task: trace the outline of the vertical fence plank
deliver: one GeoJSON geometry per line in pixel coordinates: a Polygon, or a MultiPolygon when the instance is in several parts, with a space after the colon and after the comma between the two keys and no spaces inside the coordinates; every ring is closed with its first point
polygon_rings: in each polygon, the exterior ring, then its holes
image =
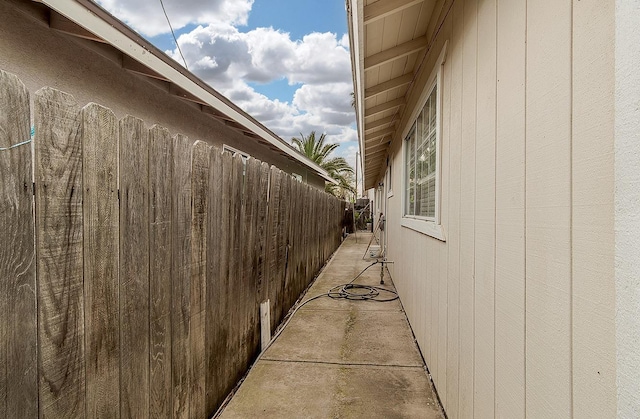
{"type": "MultiPolygon", "coordinates": [[[[0,417],[37,417],[38,396],[37,375],[37,333],[35,279],[32,171],[31,144],[27,144],[0,152],[0,229],[2,238],[0,245],[0,366],[0,417]]],[[[29,139],[29,124],[30,116],[28,92],[18,78],[0,70],[0,147],[7,148],[29,139]]]]}
{"type": "Polygon", "coordinates": [[[297,229],[299,236],[297,243],[296,260],[297,258],[297,281],[303,284],[306,280],[306,248],[305,250],[306,242],[306,231],[307,225],[305,224],[306,220],[305,210],[306,206],[306,186],[301,183],[297,187],[297,198],[298,204],[296,209],[297,217],[297,229]]]}
{"type": "Polygon", "coordinates": [[[291,210],[290,203],[290,191],[291,187],[289,175],[283,173],[281,179],[279,208],[278,241],[278,267],[277,280],[281,282],[284,289],[285,305],[284,310],[286,313],[293,304],[291,290],[285,287],[286,268],[288,255],[289,229],[289,222],[291,210]]]}
{"type": "Polygon", "coordinates": [[[242,321],[243,315],[243,295],[244,288],[241,277],[242,256],[242,225],[241,220],[243,200],[243,164],[241,156],[237,154],[232,157],[231,170],[231,191],[229,208],[231,212],[229,220],[230,242],[229,269],[230,297],[233,304],[229,304],[230,313],[230,328],[232,336],[228,343],[230,347],[228,349],[232,359],[234,382],[242,376],[242,371],[246,368],[244,356],[245,349],[244,345],[242,321]]]}
{"type": "Polygon", "coordinates": [[[291,177],[287,177],[287,182],[290,184],[289,189],[290,190],[288,204],[290,210],[287,222],[287,227],[289,240],[287,248],[287,265],[285,271],[285,289],[296,287],[296,281],[295,268],[296,260],[295,256],[297,248],[297,232],[295,226],[296,214],[295,185],[298,182],[292,183],[294,179],[291,177]]]}
{"type": "Polygon", "coordinates": [[[268,293],[268,282],[265,277],[267,258],[266,260],[267,248],[266,244],[267,236],[267,199],[269,183],[269,164],[262,162],[260,166],[258,195],[256,197],[258,205],[256,240],[255,244],[258,261],[256,274],[256,280],[258,288],[257,293],[258,303],[265,301],[269,298],[268,293]]]}
{"type": "Polygon", "coordinates": [[[117,128],[115,115],[108,109],[95,104],[88,104],[82,111],[83,159],[82,163],[83,207],[85,328],[86,380],[86,398],[87,416],[92,417],[119,417],[119,351],[118,252],[118,239],[117,128]]]}
{"type": "Polygon", "coordinates": [[[191,359],[190,364],[192,381],[189,388],[190,396],[190,416],[197,418],[206,416],[205,405],[205,366],[206,356],[205,352],[206,298],[207,286],[206,282],[207,268],[207,214],[209,210],[209,160],[210,148],[206,143],[199,141],[193,145],[192,158],[192,231],[191,246],[192,244],[191,261],[190,311],[191,319],[190,323],[191,359]]]}
{"type": "Polygon", "coordinates": [[[229,226],[231,182],[231,157],[229,153],[223,153],[217,148],[213,147],[210,154],[209,173],[209,196],[211,204],[208,211],[207,262],[207,283],[206,340],[207,372],[206,380],[207,410],[208,415],[213,414],[232,386],[230,376],[232,368],[228,348],[228,342],[230,338],[229,319],[229,246],[229,226]]]}
{"type": "MultiPolygon", "coordinates": [[[[290,216],[291,228],[291,235],[293,244],[291,247],[291,267],[292,271],[290,281],[286,283],[288,288],[300,281],[300,277],[304,275],[302,271],[302,260],[304,256],[304,238],[301,234],[301,228],[304,224],[304,185],[301,183],[295,183],[291,185],[291,212],[290,216]]],[[[287,307],[292,303],[291,298],[288,291],[287,295],[288,299],[286,303],[287,307]]]]}
{"type": "Polygon", "coordinates": [[[242,221],[242,245],[243,259],[241,279],[245,285],[245,291],[242,296],[243,303],[245,307],[244,320],[244,340],[246,344],[246,357],[248,362],[252,357],[259,346],[259,323],[260,325],[257,275],[258,261],[256,245],[257,239],[257,225],[260,178],[260,161],[253,159],[246,160],[244,188],[244,213],[242,221]]]}
{"type": "Polygon", "coordinates": [[[296,216],[294,221],[295,223],[295,231],[297,236],[295,253],[296,265],[296,284],[302,284],[306,281],[305,260],[305,242],[306,228],[304,215],[305,201],[304,193],[305,189],[305,185],[298,182],[296,185],[295,198],[297,202],[296,204],[295,211],[296,216]]]}
{"type": "Polygon", "coordinates": [[[205,377],[206,411],[208,415],[213,414],[220,400],[218,390],[221,386],[224,370],[224,363],[219,352],[222,344],[219,333],[224,325],[224,318],[220,317],[223,313],[221,294],[221,266],[223,259],[220,253],[226,245],[226,242],[223,247],[221,208],[223,185],[223,166],[221,153],[218,148],[212,146],[209,150],[208,160],[207,187],[207,208],[205,220],[206,230],[206,285],[205,330],[205,360],[206,372],[205,377]]]}
{"type": "Polygon", "coordinates": [[[191,178],[192,174],[191,159],[192,142],[188,138],[179,134],[173,137],[173,170],[172,195],[173,199],[172,222],[172,311],[171,362],[173,418],[190,418],[189,410],[191,391],[190,385],[192,381],[190,375],[190,305],[191,295],[190,291],[191,273],[191,178]]]}
{"type": "Polygon", "coordinates": [[[303,215],[304,207],[304,185],[298,181],[295,186],[295,194],[294,196],[296,201],[295,212],[295,217],[294,221],[295,225],[296,243],[296,248],[294,252],[296,264],[296,283],[301,284],[305,282],[304,265],[304,242],[305,228],[303,215]]]}
{"type": "Polygon", "coordinates": [[[172,147],[171,134],[165,129],[156,125],[149,130],[149,181],[150,209],[150,335],[150,417],[169,417],[171,410],[171,255],[172,242],[171,227],[172,147]]]}
{"type": "Polygon", "coordinates": [[[267,273],[265,281],[268,285],[268,297],[271,302],[271,328],[273,331],[279,323],[282,317],[281,291],[280,286],[276,279],[277,255],[277,233],[280,187],[280,171],[274,166],[270,166],[269,197],[267,223],[266,271],[267,273]]]}
{"type": "Polygon", "coordinates": [[[234,158],[234,165],[239,157],[243,166],[242,170],[239,174],[239,184],[234,188],[239,192],[240,208],[236,225],[238,235],[236,239],[239,245],[238,252],[238,266],[237,273],[238,291],[236,305],[238,309],[237,328],[236,334],[239,339],[238,354],[240,370],[244,369],[243,364],[248,361],[251,348],[251,340],[249,336],[250,325],[249,320],[250,312],[255,302],[255,298],[252,292],[251,279],[251,257],[253,246],[249,246],[252,232],[252,204],[255,197],[251,195],[252,178],[254,174],[250,167],[250,161],[243,162],[238,154],[234,158]]]}
{"type": "Polygon", "coordinates": [[[319,193],[316,189],[312,189],[311,206],[312,204],[311,211],[311,230],[312,228],[311,235],[312,264],[311,264],[313,272],[310,276],[309,281],[311,281],[316,272],[319,267],[318,262],[318,240],[319,236],[318,232],[319,222],[318,214],[319,204],[319,193]]]}
{"type": "Polygon", "coordinates": [[[43,88],[36,93],[35,102],[36,198],[37,208],[36,221],[38,309],[40,397],[40,416],[73,418],[85,416],[85,387],[83,295],[82,214],[82,176],[81,167],[82,149],[79,132],[80,119],[78,106],[72,96],[49,88],[43,88]]]}
{"type": "Polygon", "coordinates": [[[149,152],[148,133],[142,120],[127,116],[119,122],[120,159],[119,163],[120,189],[120,353],[120,414],[122,418],[129,417],[143,418],[149,416],[149,231],[149,193],[148,189],[149,171],[149,152]]]}
{"type": "Polygon", "coordinates": [[[303,281],[306,282],[309,280],[309,275],[312,270],[310,266],[310,230],[309,226],[311,221],[309,212],[310,210],[310,189],[308,185],[303,185],[302,207],[301,208],[304,232],[303,237],[302,247],[301,251],[303,252],[302,259],[303,257],[303,281]]]}

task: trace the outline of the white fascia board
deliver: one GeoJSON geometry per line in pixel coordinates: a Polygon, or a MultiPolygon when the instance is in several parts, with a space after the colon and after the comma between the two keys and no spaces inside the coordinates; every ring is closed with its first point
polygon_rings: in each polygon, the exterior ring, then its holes
{"type": "MultiPolygon", "coordinates": [[[[349,0],[350,4],[351,18],[349,22],[351,30],[352,42],[351,47],[352,47],[354,82],[355,94],[357,98],[357,125],[359,136],[359,144],[361,155],[364,155],[364,139],[365,135],[364,126],[364,57],[362,53],[364,50],[364,25],[363,21],[364,11],[364,3],[360,0],[349,0]]],[[[364,172],[364,157],[363,159],[363,174],[364,172]]]]}
{"type": "Polygon", "coordinates": [[[181,72],[144,47],[92,12],[79,2],[75,0],[41,0],[42,3],[103,39],[114,47],[166,78],[176,85],[202,100],[250,130],[283,152],[314,171],[326,180],[335,184],[338,184],[324,169],[304,156],[298,153],[281,139],[250,119],[243,113],[236,110],[205,89],[194,82],[181,72]]]}

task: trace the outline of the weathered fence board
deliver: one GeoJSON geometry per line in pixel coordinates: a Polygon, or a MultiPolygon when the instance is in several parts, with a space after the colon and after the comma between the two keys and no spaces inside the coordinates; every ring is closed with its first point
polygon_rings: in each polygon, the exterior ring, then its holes
{"type": "Polygon", "coordinates": [[[118,163],[117,122],[114,114],[108,109],[95,104],[88,104],[82,111],[83,158],[82,163],[83,201],[84,273],[86,382],[86,407],[88,417],[119,417],[119,346],[118,225],[118,181],[117,177],[118,163]]]}
{"type": "Polygon", "coordinates": [[[173,145],[169,132],[160,126],[155,125],[149,129],[149,183],[150,205],[150,345],[150,395],[149,408],[151,418],[168,417],[171,413],[171,309],[171,269],[172,231],[171,206],[173,145]]]}
{"type": "Polygon", "coordinates": [[[142,120],[127,116],[119,121],[120,187],[120,354],[120,413],[122,418],[130,417],[143,418],[149,416],[149,263],[149,191],[148,187],[149,171],[149,151],[148,132],[142,120]]]}
{"type": "Polygon", "coordinates": [[[38,297],[39,373],[39,407],[41,416],[73,418],[85,416],[85,386],[83,281],[82,151],[79,108],[72,96],[49,88],[43,88],[35,94],[35,162],[36,184],[36,250],[38,297]]]}
{"type": "Polygon", "coordinates": [[[288,177],[286,180],[289,184],[289,216],[287,222],[287,235],[289,239],[286,250],[287,251],[284,284],[285,293],[289,294],[287,290],[294,289],[296,280],[295,271],[297,244],[296,215],[296,207],[298,203],[296,192],[296,182],[292,177],[288,177]]]}
{"type": "Polygon", "coordinates": [[[222,298],[223,294],[227,292],[227,279],[226,256],[228,252],[228,236],[224,233],[224,223],[228,214],[228,206],[224,206],[225,211],[223,216],[223,193],[227,194],[223,177],[224,172],[221,151],[214,146],[210,151],[209,170],[209,192],[208,231],[207,278],[206,345],[207,367],[206,371],[207,411],[209,415],[222,400],[221,394],[226,384],[224,377],[226,364],[221,361],[226,343],[222,340],[227,337],[226,299],[222,298]],[[224,256],[222,252],[227,252],[224,256]]]}
{"type": "Polygon", "coordinates": [[[256,199],[258,203],[257,224],[256,238],[255,243],[257,262],[256,270],[253,274],[257,284],[257,289],[256,294],[258,303],[264,302],[269,298],[268,289],[268,282],[266,279],[266,260],[267,248],[266,244],[267,234],[267,216],[268,204],[267,200],[269,183],[269,173],[270,169],[267,163],[261,162],[259,172],[259,184],[256,199]]]}
{"type": "Polygon", "coordinates": [[[270,171],[269,194],[267,222],[267,237],[266,264],[268,296],[271,302],[271,328],[274,329],[281,319],[283,310],[281,299],[282,292],[281,285],[277,280],[277,263],[278,253],[277,253],[279,205],[280,193],[280,170],[271,165],[270,171]]]}
{"type": "Polygon", "coordinates": [[[229,341],[228,353],[233,354],[231,360],[235,372],[234,383],[240,378],[244,369],[244,346],[243,337],[244,329],[242,320],[244,311],[243,296],[244,285],[241,277],[242,255],[242,238],[241,234],[242,228],[241,220],[243,183],[243,164],[241,156],[237,154],[232,157],[231,170],[232,186],[230,198],[230,215],[229,220],[230,242],[229,272],[230,292],[229,296],[234,303],[229,305],[230,315],[230,327],[231,337],[229,341]]]}
{"type": "Polygon", "coordinates": [[[184,391],[190,388],[191,379],[190,358],[191,344],[190,340],[191,296],[190,290],[191,280],[191,180],[192,172],[191,161],[192,143],[188,138],[177,134],[173,139],[173,171],[172,194],[173,199],[172,208],[172,278],[171,345],[171,358],[172,364],[171,371],[173,399],[173,407],[172,418],[188,418],[190,410],[190,391],[184,391]]]}
{"type": "Polygon", "coordinates": [[[223,297],[229,293],[228,261],[229,257],[229,230],[227,221],[229,217],[229,197],[231,184],[230,180],[231,157],[226,153],[222,154],[218,148],[213,147],[210,154],[209,175],[209,199],[207,247],[207,263],[206,354],[207,358],[206,383],[207,414],[211,415],[224,398],[230,382],[227,375],[231,368],[227,360],[228,353],[227,348],[229,336],[229,299],[223,297]]]}
{"type": "Polygon", "coordinates": [[[306,272],[305,257],[306,253],[305,240],[305,224],[306,220],[304,216],[304,211],[306,200],[305,191],[306,189],[303,183],[296,183],[297,193],[297,203],[295,209],[295,213],[296,239],[295,255],[296,265],[296,275],[295,282],[298,287],[302,284],[306,284],[306,272]]]}
{"type": "MultiPolygon", "coordinates": [[[[37,359],[36,286],[35,276],[32,171],[32,160],[31,145],[27,143],[16,147],[0,151],[0,228],[2,232],[0,243],[0,366],[0,415],[10,418],[38,416],[37,359]]],[[[9,148],[28,140],[30,114],[28,93],[21,81],[12,75],[0,70],[0,147],[9,148]]]]}
{"type": "MultiPolygon", "coordinates": [[[[206,332],[207,259],[207,241],[209,201],[209,158],[211,147],[201,141],[194,143],[192,154],[192,221],[191,234],[192,252],[190,300],[190,308],[191,320],[190,325],[191,359],[190,365],[192,377],[192,381],[189,387],[190,397],[190,411],[191,417],[205,417],[206,413],[205,397],[206,375],[206,350],[205,341],[206,332]]],[[[209,411],[215,407],[210,406],[209,411]]]]}
{"type": "Polygon", "coordinates": [[[271,300],[271,331],[283,318],[323,261],[339,245],[339,202],[299,182],[278,169],[254,159],[243,160],[201,142],[194,143],[179,134],[172,138],[167,130],[157,125],[147,130],[143,121],[127,116],[118,122],[111,110],[92,103],[81,110],[71,96],[47,87],[35,95],[35,178],[32,178],[28,94],[17,78],[0,71],[0,229],[0,278],[0,417],[210,417],[260,350],[260,302],[271,300]]]}
{"type": "Polygon", "coordinates": [[[281,171],[280,200],[279,198],[278,244],[278,266],[276,280],[282,284],[282,302],[286,305],[282,308],[285,313],[292,304],[291,288],[287,289],[285,283],[289,241],[289,222],[291,214],[290,195],[291,191],[290,176],[281,171]]]}
{"type": "Polygon", "coordinates": [[[258,340],[260,319],[259,314],[259,302],[257,296],[259,288],[257,281],[257,252],[255,244],[256,240],[260,179],[260,162],[254,159],[247,159],[245,167],[242,216],[241,220],[242,230],[242,255],[241,278],[243,286],[241,297],[241,303],[244,308],[243,325],[244,331],[241,341],[245,342],[245,348],[244,355],[247,362],[253,357],[255,351],[259,346],[258,340]]]}

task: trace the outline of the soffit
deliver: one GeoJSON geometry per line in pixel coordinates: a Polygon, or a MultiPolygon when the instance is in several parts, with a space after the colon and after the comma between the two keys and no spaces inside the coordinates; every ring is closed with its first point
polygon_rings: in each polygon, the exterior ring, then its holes
{"type": "Polygon", "coordinates": [[[398,123],[404,110],[407,94],[419,69],[436,27],[432,18],[438,19],[441,10],[448,1],[444,0],[351,0],[349,13],[351,35],[359,40],[359,47],[351,49],[353,65],[360,67],[353,73],[357,100],[358,126],[363,164],[365,189],[373,187],[378,178],[385,171],[388,148],[392,140],[400,135],[398,123]]]}

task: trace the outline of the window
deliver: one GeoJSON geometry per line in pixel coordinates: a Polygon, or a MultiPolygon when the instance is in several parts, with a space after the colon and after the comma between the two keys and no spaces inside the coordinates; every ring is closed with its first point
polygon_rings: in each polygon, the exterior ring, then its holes
{"type": "Polygon", "coordinates": [[[405,187],[406,191],[405,216],[412,216],[423,217],[430,220],[435,220],[436,216],[438,157],[438,128],[437,119],[439,110],[437,104],[437,92],[438,88],[436,83],[432,88],[426,102],[406,139],[405,149],[406,175],[405,187]]]}
{"type": "Polygon", "coordinates": [[[244,164],[246,165],[246,162],[250,155],[232,147],[225,144],[223,144],[223,151],[229,152],[233,156],[237,155],[236,154],[240,155],[242,159],[244,164]]]}
{"type": "Polygon", "coordinates": [[[405,129],[405,138],[403,146],[403,168],[404,172],[403,187],[403,216],[400,225],[444,241],[445,237],[440,221],[440,146],[441,79],[441,70],[446,57],[446,50],[448,42],[446,42],[429,78],[417,107],[409,120],[410,124],[405,129]]]}

